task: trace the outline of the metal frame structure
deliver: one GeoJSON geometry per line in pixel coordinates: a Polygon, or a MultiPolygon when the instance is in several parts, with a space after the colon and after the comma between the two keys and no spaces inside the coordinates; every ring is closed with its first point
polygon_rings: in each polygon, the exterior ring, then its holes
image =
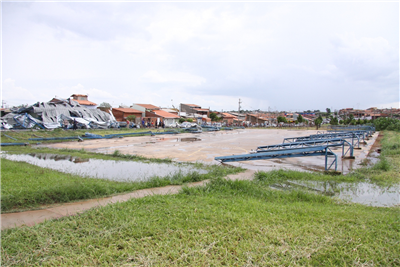
{"type": "Polygon", "coordinates": [[[329,170],[335,163],[335,172],[337,169],[337,155],[330,150],[330,145],[320,145],[318,146],[304,147],[298,148],[294,148],[277,150],[273,150],[265,152],[261,152],[249,154],[235,155],[229,156],[215,157],[215,160],[222,162],[249,161],[250,160],[261,160],[281,158],[299,157],[312,156],[325,156],[325,171],[329,170]],[[328,165],[328,157],[334,157],[333,161],[328,165]]]}
{"type": "Polygon", "coordinates": [[[365,138],[368,132],[364,131],[360,131],[354,132],[355,131],[351,132],[330,133],[310,135],[309,136],[295,137],[285,138],[282,143],[287,143],[300,142],[317,140],[332,139],[338,139],[336,138],[345,139],[352,139],[351,143],[354,148],[356,145],[359,150],[360,148],[360,139],[361,137],[364,144],[365,142],[365,138]],[[356,143],[354,144],[355,139],[356,143]]]}
{"type": "Polygon", "coordinates": [[[273,151],[287,149],[296,148],[311,147],[324,145],[325,146],[334,147],[341,146],[342,148],[342,158],[345,158],[346,154],[348,153],[350,154],[347,158],[354,158],[353,149],[353,145],[344,139],[340,138],[336,138],[332,139],[324,139],[305,141],[300,142],[284,143],[275,145],[261,146],[257,147],[256,153],[260,153],[269,151],[273,151]],[[349,148],[345,151],[345,148],[346,144],[349,148]]]}
{"type": "Polygon", "coordinates": [[[362,130],[372,132],[372,133],[376,131],[374,126],[364,126],[366,125],[358,126],[343,126],[335,125],[331,125],[329,126],[328,127],[328,131],[330,132],[334,132],[351,131],[358,131],[362,130]]]}

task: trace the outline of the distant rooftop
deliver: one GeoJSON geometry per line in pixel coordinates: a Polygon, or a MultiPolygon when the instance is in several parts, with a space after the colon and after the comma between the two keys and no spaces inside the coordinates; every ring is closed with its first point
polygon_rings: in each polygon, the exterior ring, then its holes
{"type": "Polygon", "coordinates": [[[137,105],[146,108],[144,109],[155,110],[161,109],[160,108],[154,105],[150,104],[142,104],[134,103],[137,105]]]}

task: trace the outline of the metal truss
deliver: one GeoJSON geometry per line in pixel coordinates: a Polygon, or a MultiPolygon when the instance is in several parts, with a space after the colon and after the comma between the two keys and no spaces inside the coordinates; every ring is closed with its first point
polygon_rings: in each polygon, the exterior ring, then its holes
{"type": "Polygon", "coordinates": [[[325,171],[329,170],[335,163],[335,172],[337,169],[337,155],[330,149],[329,145],[318,145],[320,146],[315,146],[296,148],[290,148],[286,149],[274,150],[249,154],[235,155],[229,156],[215,157],[215,160],[222,162],[233,162],[240,161],[259,160],[263,160],[281,158],[301,157],[312,156],[325,156],[325,171]],[[328,164],[328,158],[333,158],[332,162],[328,164]]]}

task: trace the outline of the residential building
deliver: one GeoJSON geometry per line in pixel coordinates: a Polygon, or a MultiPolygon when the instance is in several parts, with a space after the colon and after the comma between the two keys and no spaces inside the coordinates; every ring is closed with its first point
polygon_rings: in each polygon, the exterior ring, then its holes
{"type": "Polygon", "coordinates": [[[140,123],[142,116],[142,112],[138,110],[130,108],[112,108],[112,110],[111,110],[116,120],[120,122],[125,121],[126,121],[128,116],[132,115],[136,116],[135,123],[140,123]]]}
{"type": "Polygon", "coordinates": [[[145,117],[143,119],[148,122],[153,122],[153,125],[159,125],[160,122],[164,122],[165,126],[168,127],[175,127],[178,122],[179,122],[180,116],[177,115],[172,113],[167,112],[163,110],[155,110],[151,111],[146,111],[145,117]]]}
{"type": "Polygon", "coordinates": [[[209,118],[210,110],[208,109],[201,108],[201,106],[194,104],[185,104],[181,103],[180,106],[180,115],[181,117],[192,118],[196,120],[198,124],[209,121],[209,118]]]}
{"type": "Polygon", "coordinates": [[[142,117],[145,117],[146,115],[146,111],[148,111],[159,110],[160,108],[154,105],[150,104],[133,104],[132,103],[131,108],[138,110],[142,112],[142,117]]]}

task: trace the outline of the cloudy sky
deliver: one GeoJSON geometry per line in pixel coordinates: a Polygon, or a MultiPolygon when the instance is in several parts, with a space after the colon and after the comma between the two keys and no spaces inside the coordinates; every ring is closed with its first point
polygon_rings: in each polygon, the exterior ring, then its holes
{"type": "Polygon", "coordinates": [[[251,2],[119,2],[10,2],[2,1],[2,99],[8,106],[48,101],[55,96],[66,98],[75,93],[88,94],[90,100],[98,104],[108,102],[114,107],[136,103],[148,103],[164,107],[178,107],[180,103],[192,103],[215,110],[237,110],[240,98],[242,109],[302,111],[309,109],[326,109],[384,107],[399,107],[399,2],[251,2]]]}

